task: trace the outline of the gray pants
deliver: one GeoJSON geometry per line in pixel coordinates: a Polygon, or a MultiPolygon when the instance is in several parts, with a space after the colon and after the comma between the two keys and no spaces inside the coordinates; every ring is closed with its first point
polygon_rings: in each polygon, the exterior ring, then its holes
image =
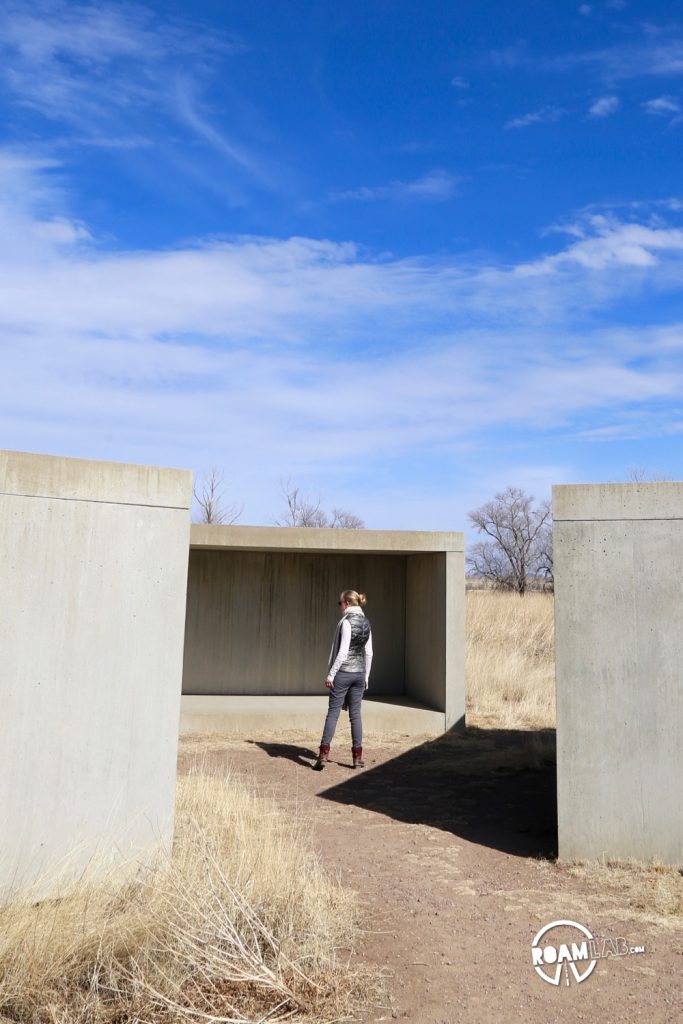
{"type": "Polygon", "coordinates": [[[321,744],[327,745],[331,744],[344,700],[348,692],[349,704],[349,713],[352,736],[352,746],[357,748],[362,746],[362,732],[361,707],[365,686],[365,676],[363,672],[355,672],[339,671],[336,675],[334,681],[334,689],[329,690],[329,707],[325,722],[321,744]]]}

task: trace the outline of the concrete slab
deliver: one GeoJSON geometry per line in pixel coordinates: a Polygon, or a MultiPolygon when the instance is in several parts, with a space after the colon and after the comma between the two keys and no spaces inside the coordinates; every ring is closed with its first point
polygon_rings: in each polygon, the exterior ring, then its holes
{"type": "Polygon", "coordinates": [[[67,877],[77,877],[94,856],[114,863],[147,856],[161,844],[169,847],[172,834],[192,482],[190,472],[4,452],[0,454],[0,641],[0,899],[19,886],[28,885],[64,861],[67,877]]]}
{"type": "MultiPolygon", "coordinates": [[[[181,734],[253,734],[257,736],[285,730],[299,730],[303,733],[321,733],[328,705],[327,696],[258,697],[254,696],[193,696],[183,695],[181,705],[181,734]]],[[[406,698],[365,698],[362,713],[364,729],[368,734],[439,735],[445,731],[445,714],[406,698]]],[[[334,744],[345,743],[349,738],[348,715],[341,713],[334,744]]]]}
{"type": "Polygon", "coordinates": [[[653,483],[553,488],[555,572],[558,810],[559,852],[563,859],[604,858],[656,860],[675,865],[683,864],[683,755],[683,634],[680,625],[683,602],[683,483],[653,483]]]}
{"type": "Polygon", "coordinates": [[[394,698],[407,698],[443,713],[443,728],[464,727],[465,703],[464,656],[464,537],[462,533],[249,527],[193,526],[191,534],[183,681],[184,695],[299,697],[318,695],[339,613],[337,600],[341,591],[350,587],[368,595],[365,611],[372,623],[374,655],[371,681],[373,694],[394,698]]]}
{"type": "Polygon", "coordinates": [[[397,531],[383,531],[360,529],[302,528],[247,526],[221,526],[196,524],[191,527],[191,547],[205,550],[236,549],[256,551],[268,550],[272,551],[353,552],[405,554],[423,552],[464,551],[464,534],[459,532],[397,531]]]}

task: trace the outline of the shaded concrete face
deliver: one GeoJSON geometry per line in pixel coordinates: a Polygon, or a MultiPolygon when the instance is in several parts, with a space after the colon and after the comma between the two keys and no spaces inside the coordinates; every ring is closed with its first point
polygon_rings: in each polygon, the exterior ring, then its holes
{"type": "Polygon", "coordinates": [[[432,554],[412,555],[406,559],[406,695],[443,710],[445,714],[445,728],[464,727],[465,689],[464,660],[465,612],[464,593],[464,567],[463,554],[456,552],[440,552],[432,554]],[[443,679],[448,679],[448,685],[444,690],[443,679]]]}
{"type": "Polygon", "coordinates": [[[405,611],[405,561],[404,557],[332,554],[191,550],[189,568],[183,693],[205,694],[313,695],[320,694],[336,624],[340,618],[339,595],[348,586],[368,592],[367,614],[372,624],[374,656],[371,681],[375,693],[403,693],[404,685],[405,611]]]}
{"type": "Polygon", "coordinates": [[[358,531],[236,527],[216,528],[193,528],[188,587],[183,693],[198,695],[321,695],[334,628],[340,616],[337,600],[342,589],[350,587],[368,594],[366,612],[372,624],[374,656],[370,684],[373,696],[406,696],[444,713],[444,728],[464,720],[464,562],[462,536],[358,531]],[[457,545],[461,550],[429,551],[429,543],[457,545]]]}
{"type": "Polygon", "coordinates": [[[71,874],[77,874],[95,853],[113,861],[153,849],[160,840],[168,846],[171,837],[180,695],[191,489],[191,476],[188,472],[0,452],[0,646],[3,662],[0,678],[0,894],[33,881],[68,855],[71,874]]]}
{"type": "Polygon", "coordinates": [[[562,858],[655,858],[671,864],[683,863],[683,688],[680,681],[683,662],[683,484],[663,483],[554,487],[558,810],[559,852],[562,858]]]}

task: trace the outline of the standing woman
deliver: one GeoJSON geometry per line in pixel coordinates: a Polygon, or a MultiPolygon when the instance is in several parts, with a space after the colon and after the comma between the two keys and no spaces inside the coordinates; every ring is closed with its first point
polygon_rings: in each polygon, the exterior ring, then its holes
{"type": "Polygon", "coordinates": [[[364,693],[367,689],[373,653],[371,627],[362,609],[366,602],[365,595],[352,590],[344,590],[338,602],[343,616],[338,623],[331,650],[325,686],[329,689],[329,706],[315,769],[322,770],[327,762],[331,743],[342,706],[348,701],[352,738],[353,767],[363,767],[361,706],[364,693]]]}

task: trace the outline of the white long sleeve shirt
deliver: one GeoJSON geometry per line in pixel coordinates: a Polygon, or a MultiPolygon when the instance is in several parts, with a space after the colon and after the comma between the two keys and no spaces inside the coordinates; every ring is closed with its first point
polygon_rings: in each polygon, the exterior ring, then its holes
{"type": "MultiPolygon", "coordinates": [[[[347,613],[341,621],[341,630],[340,643],[338,651],[334,661],[330,667],[327,677],[327,681],[332,682],[341,666],[347,658],[349,653],[351,636],[351,625],[347,613]]],[[[369,680],[370,671],[373,656],[372,637],[372,633],[370,635],[364,649],[365,669],[365,678],[366,684],[369,680]]],[[[359,610],[361,615],[363,610],[359,610]]]]}

